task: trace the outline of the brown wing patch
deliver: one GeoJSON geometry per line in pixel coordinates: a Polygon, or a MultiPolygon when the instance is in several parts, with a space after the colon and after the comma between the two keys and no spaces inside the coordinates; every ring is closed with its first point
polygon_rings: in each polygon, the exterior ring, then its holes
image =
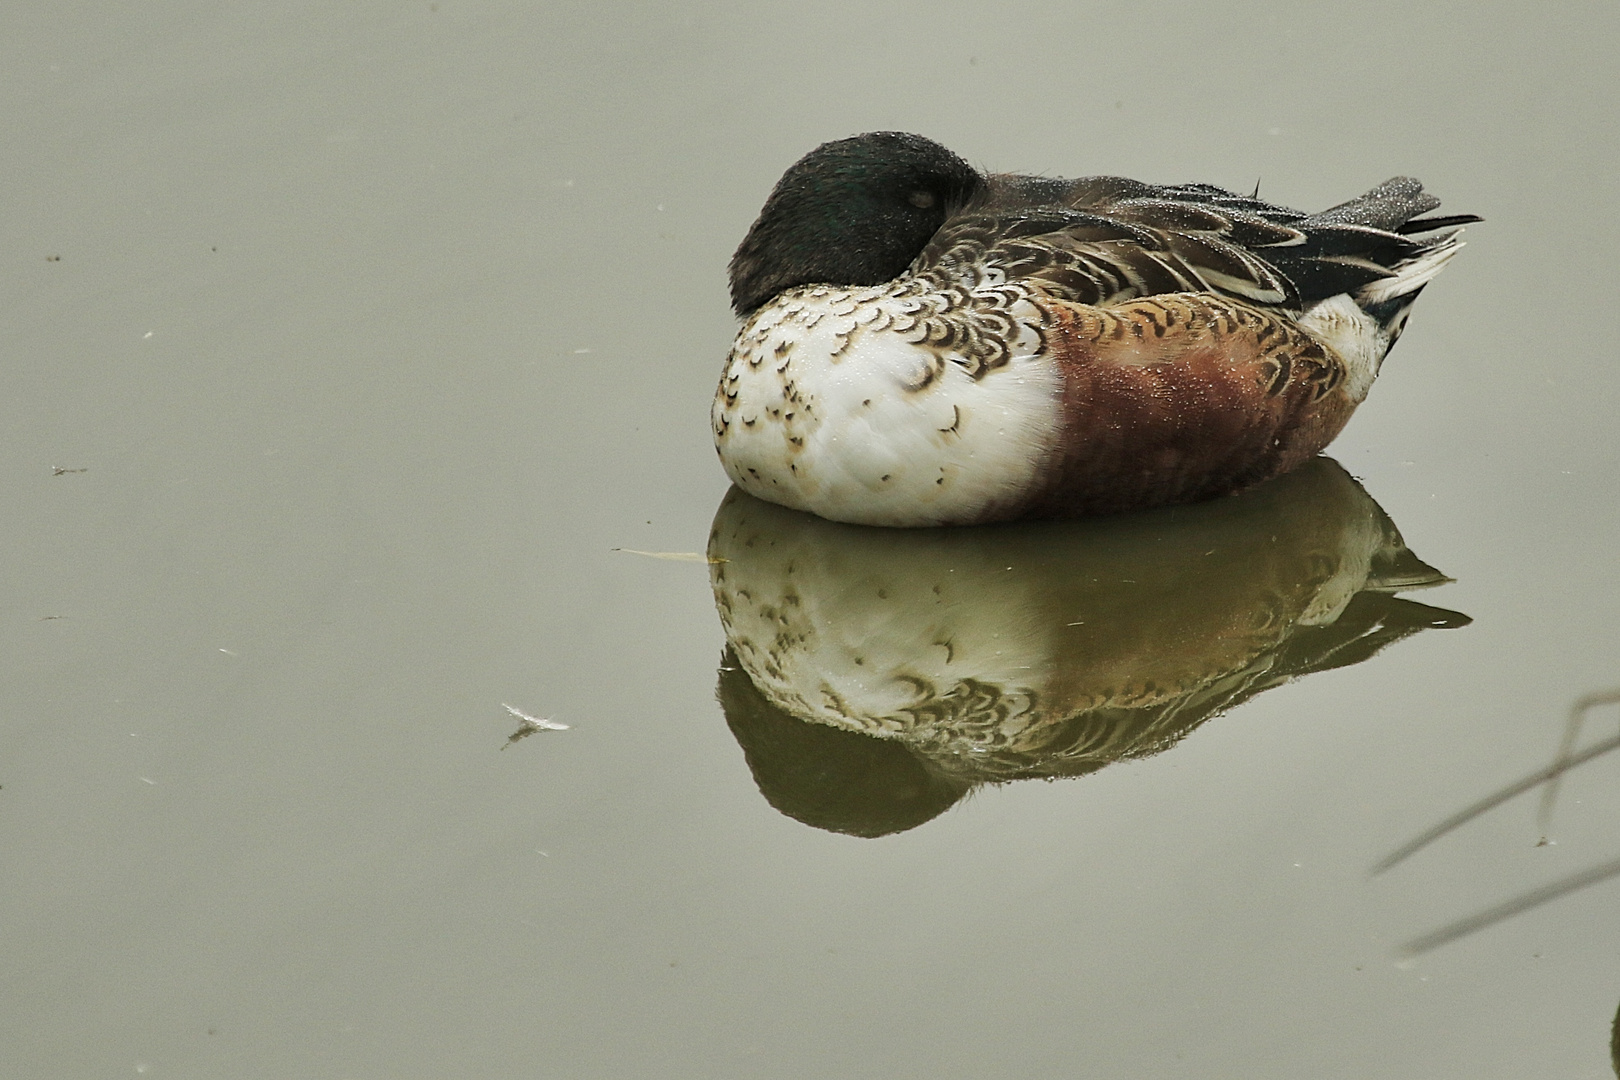
{"type": "Polygon", "coordinates": [[[1339,432],[1354,406],[1338,389],[1344,381],[1344,362],[1283,318],[1212,293],[1181,293],[1148,297],[1109,307],[1048,303],[1047,348],[1065,372],[1065,448],[1048,482],[1046,513],[1105,512],[1209,497],[1237,491],[1294,467],[1322,449],[1339,432]]]}
{"type": "Polygon", "coordinates": [[[1318,399],[1344,380],[1344,363],[1281,316],[1211,294],[1185,293],[1147,297],[1110,307],[1056,305],[1056,321],[1065,325],[1071,350],[1077,348],[1098,363],[1131,366],[1189,363],[1194,356],[1229,367],[1233,372],[1250,371],[1256,384],[1274,397],[1294,386],[1304,386],[1318,399]]]}

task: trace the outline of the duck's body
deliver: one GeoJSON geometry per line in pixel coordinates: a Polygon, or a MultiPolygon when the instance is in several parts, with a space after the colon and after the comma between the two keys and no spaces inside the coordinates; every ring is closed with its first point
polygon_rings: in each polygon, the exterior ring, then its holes
{"type": "Polygon", "coordinates": [[[944,148],[916,136],[877,132],[819,147],[785,174],[732,262],[733,303],[744,318],[711,413],[717,449],[731,480],[753,495],[835,520],[878,525],[923,526],[1127,510],[1230,494],[1293,468],[1328,445],[1366,394],[1417,293],[1459,248],[1453,227],[1473,217],[1416,219],[1439,204],[1416,181],[1398,178],[1323,214],[1307,215],[1203,185],[1163,188],[1111,177],[1066,181],[977,173],[944,148]]]}

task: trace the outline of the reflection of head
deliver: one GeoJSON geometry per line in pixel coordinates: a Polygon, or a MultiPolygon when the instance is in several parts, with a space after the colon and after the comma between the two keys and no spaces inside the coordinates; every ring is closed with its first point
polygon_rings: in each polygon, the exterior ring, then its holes
{"type": "Polygon", "coordinates": [[[804,823],[830,831],[865,837],[876,837],[913,828],[945,811],[969,790],[969,783],[936,775],[903,744],[795,719],[765,700],[728,648],[721,662],[717,695],[731,730],[743,750],[760,791],[777,810],[804,823]]]}
{"type": "MultiPolygon", "coordinates": [[[[1073,522],[924,530],[875,529],[826,522],[732,492],[719,508],[710,537],[711,578],[730,651],[760,711],[870,736],[905,753],[886,758],[961,791],[976,783],[1084,774],[1119,760],[1161,752],[1212,716],[1292,677],[1365,660],[1384,646],[1425,628],[1465,625],[1468,617],[1393,597],[1392,593],[1448,580],[1409,552],[1393,524],[1335,462],[1321,459],[1237,498],[1155,512],[1073,522]]],[[[809,772],[792,763],[793,784],[771,780],[765,756],[744,744],[762,788],[796,789],[804,806],[809,772]]],[[[722,679],[722,700],[741,741],[732,705],[746,700],[722,679]]]]}

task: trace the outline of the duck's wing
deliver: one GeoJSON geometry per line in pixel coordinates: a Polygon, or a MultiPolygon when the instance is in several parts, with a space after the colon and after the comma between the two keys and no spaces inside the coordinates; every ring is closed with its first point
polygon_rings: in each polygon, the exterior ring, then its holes
{"type": "Polygon", "coordinates": [[[1468,216],[1421,219],[1440,203],[1414,180],[1396,177],[1352,201],[1312,216],[1208,185],[1154,186],[1111,176],[1061,182],[1019,177],[998,178],[990,199],[948,220],[919,258],[913,270],[971,277],[996,269],[1010,279],[1030,279],[1054,297],[1100,306],[1166,292],[1214,292],[1259,306],[1301,310],[1320,300],[1395,276],[1395,267],[1450,238],[1416,235],[1478,219],[1468,216]]]}
{"type": "Polygon", "coordinates": [[[962,213],[945,223],[913,266],[915,272],[970,279],[998,271],[1008,279],[1031,281],[1056,298],[1094,305],[1107,305],[1160,293],[1217,291],[1259,304],[1287,306],[1298,302],[1298,290],[1274,265],[1221,235],[1228,223],[1219,215],[1194,208],[1170,206],[1145,213],[1134,207],[1127,213],[1100,213],[1057,206],[962,213]],[[1175,227],[1165,228],[1166,218],[1173,218],[1175,227]]]}

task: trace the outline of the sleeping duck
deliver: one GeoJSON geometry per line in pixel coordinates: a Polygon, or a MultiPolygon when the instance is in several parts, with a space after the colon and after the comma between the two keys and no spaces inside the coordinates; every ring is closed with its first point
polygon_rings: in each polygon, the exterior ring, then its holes
{"type": "Polygon", "coordinates": [[[1297,467],[1331,442],[1366,395],[1420,291],[1462,247],[1458,234],[1473,215],[1428,216],[1440,203],[1414,179],[1398,177],[1331,209],[1309,215],[1206,184],[1158,186],[1113,176],[1069,180],[980,172],[939,143],[907,133],[875,132],[823,144],[793,165],[779,181],[729,264],[732,305],[742,321],[711,410],[715,447],[732,482],[753,496],[837,521],[886,526],[934,526],[1119,512],[1230,495],[1297,467]]]}

